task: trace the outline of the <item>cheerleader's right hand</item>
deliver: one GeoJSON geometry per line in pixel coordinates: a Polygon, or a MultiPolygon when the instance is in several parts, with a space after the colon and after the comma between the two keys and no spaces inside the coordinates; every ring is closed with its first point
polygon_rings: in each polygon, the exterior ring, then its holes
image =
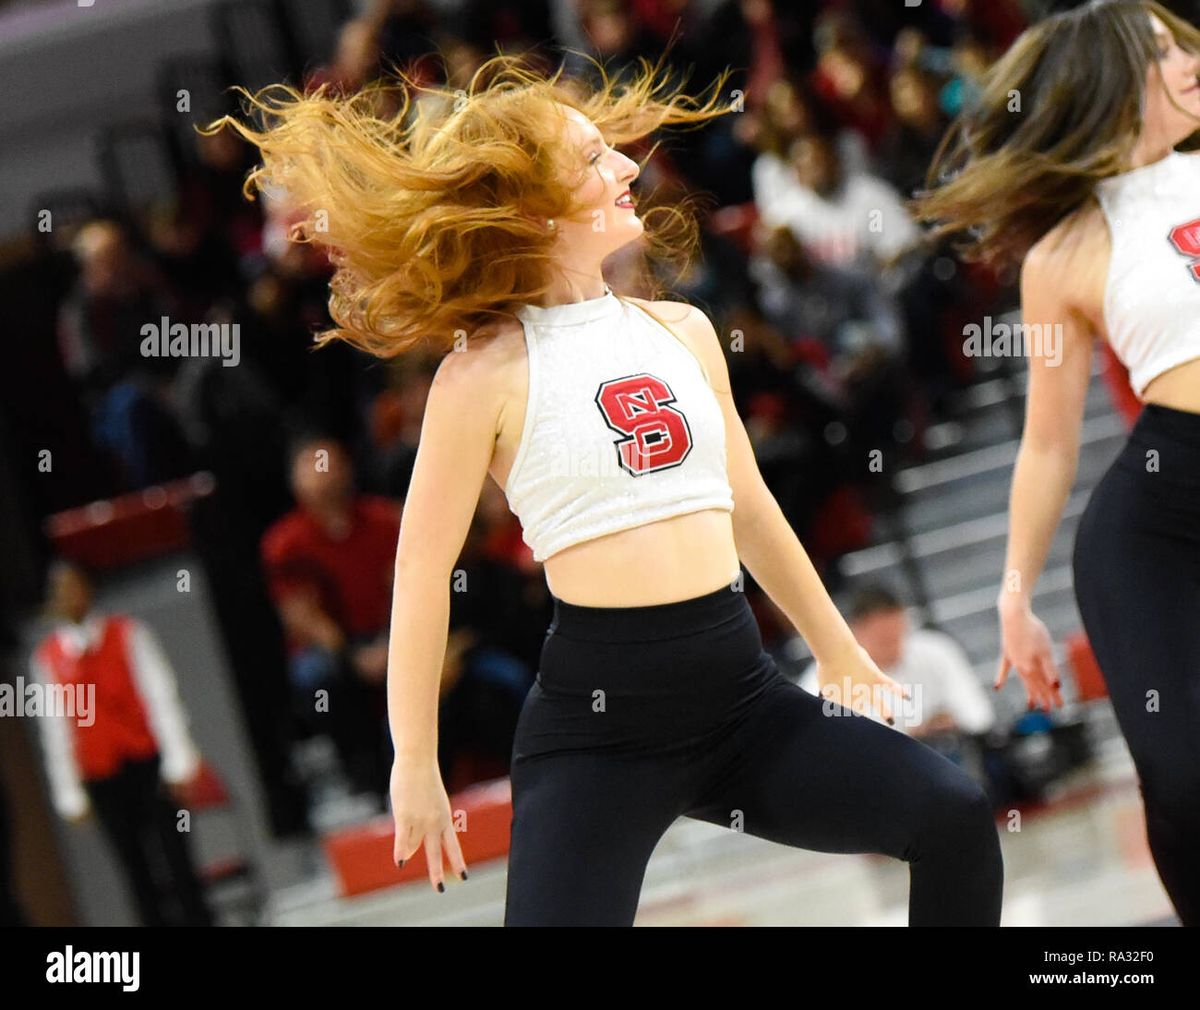
{"type": "Polygon", "coordinates": [[[399,868],[423,845],[431,884],[438,891],[444,891],[444,860],[448,860],[454,873],[463,880],[467,879],[465,863],[455,829],[449,799],[442,781],[436,757],[425,760],[398,758],[394,760],[390,780],[390,797],[395,829],[393,859],[399,868]]]}
{"type": "Polygon", "coordinates": [[[1034,615],[1027,601],[1019,597],[1002,601],[999,605],[1002,638],[1000,662],[993,686],[997,691],[1004,685],[1009,667],[1015,667],[1025,686],[1029,708],[1040,707],[1047,711],[1063,704],[1060,691],[1061,677],[1054,661],[1052,639],[1044,623],[1034,615]]]}

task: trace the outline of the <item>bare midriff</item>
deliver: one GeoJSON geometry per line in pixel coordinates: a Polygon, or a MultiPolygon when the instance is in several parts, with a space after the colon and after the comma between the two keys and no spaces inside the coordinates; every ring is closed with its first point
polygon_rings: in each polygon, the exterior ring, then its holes
{"type": "Polygon", "coordinates": [[[1155,377],[1144,389],[1141,398],[1145,403],[1156,403],[1169,408],[1200,414],[1200,357],[1183,363],[1155,377]]]}
{"type": "Polygon", "coordinates": [[[544,560],[545,572],[551,593],[562,601],[582,606],[619,607],[651,605],[688,599],[715,591],[723,585],[732,585],[739,575],[739,563],[734,541],[731,512],[709,508],[605,535],[569,547],[544,560]]]}

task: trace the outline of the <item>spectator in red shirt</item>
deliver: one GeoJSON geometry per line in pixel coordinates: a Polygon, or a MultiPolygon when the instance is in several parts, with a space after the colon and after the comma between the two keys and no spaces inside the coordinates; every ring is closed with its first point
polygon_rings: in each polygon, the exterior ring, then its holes
{"type": "Polygon", "coordinates": [[[353,466],[346,450],[336,439],[303,435],[294,442],[290,456],[292,489],[297,505],[268,529],[260,545],[264,573],[287,636],[290,674],[298,717],[311,731],[330,733],[354,790],[386,795],[391,756],[387,748],[385,684],[393,566],[399,532],[400,506],[390,499],[355,492],[353,466]]]}

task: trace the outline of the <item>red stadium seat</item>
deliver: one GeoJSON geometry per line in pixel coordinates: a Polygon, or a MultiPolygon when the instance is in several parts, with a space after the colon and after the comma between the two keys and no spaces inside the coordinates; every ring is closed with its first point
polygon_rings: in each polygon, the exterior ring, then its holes
{"type": "MultiPolygon", "coordinates": [[[[322,837],[322,847],[336,878],[339,896],[349,897],[401,883],[427,879],[428,873],[423,850],[400,870],[393,863],[394,823],[389,813],[359,825],[334,831],[322,837]]],[[[506,777],[476,785],[450,796],[451,809],[464,827],[457,836],[467,865],[507,856],[512,818],[510,780],[506,777]]]]}
{"type": "Polygon", "coordinates": [[[211,494],[215,487],[214,475],[205,471],[185,478],[49,515],[44,522],[44,529],[56,552],[63,557],[97,570],[116,568],[184,548],[189,544],[190,534],[186,509],[192,500],[211,494]]]}

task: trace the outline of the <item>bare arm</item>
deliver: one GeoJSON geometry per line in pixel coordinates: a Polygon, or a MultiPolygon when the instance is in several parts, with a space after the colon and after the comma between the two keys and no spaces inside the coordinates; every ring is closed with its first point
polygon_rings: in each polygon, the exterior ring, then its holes
{"type": "MultiPolygon", "coordinates": [[[[1029,705],[1050,709],[1061,704],[1061,677],[1053,656],[1053,642],[1045,625],[1034,615],[1031,604],[1035,583],[1041,572],[1076,473],[1080,431],[1093,347],[1093,328],[1072,298],[1087,286],[1093,261],[1086,257],[1077,264],[1055,252],[1050,252],[1045,238],[1026,256],[1021,275],[1022,313],[1026,325],[1041,324],[1043,338],[1048,330],[1057,342],[1048,343],[1051,353],[1029,349],[1029,382],[1024,430],[1013,476],[1009,507],[1009,535],[1002,584],[997,603],[1001,627],[1001,648],[994,688],[1003,686],[1009,667],[1015,667],[1025,685],[1029,705]]],[[[1094,254],[1096,243],[1085,244],[1094,254]]]]}
{"type": "Polygon", "coordinates": [[[1036,246],[1025,260],[1021,275],[1022,318],[1026,324],[1041,324],[1042,331],[1055,334],[1059,356],[1030,352],[1028,389],[1024,429],[1014,471],[1009,502],[1009,534],[1003,582],[998,601],[1002,607],[1028,608],[1077,472],[1080,432],[1093,352],[1093,335],[1088,321],[1067,303],[1063,293],[1074,289],[1062,260],[1036,246]]]}
{"type": "Polygon", "coordinates": [[[425,762],[436,757],[439,686],[448,640],[450,575],[463,546],[494,451],[500,401],[494,374],[485,351],[472,348],[447,354],[438,369],[430,389],[414,469],[402,517],[395,565],[387,676],[388,716],[397,759],[425,762]]]}

